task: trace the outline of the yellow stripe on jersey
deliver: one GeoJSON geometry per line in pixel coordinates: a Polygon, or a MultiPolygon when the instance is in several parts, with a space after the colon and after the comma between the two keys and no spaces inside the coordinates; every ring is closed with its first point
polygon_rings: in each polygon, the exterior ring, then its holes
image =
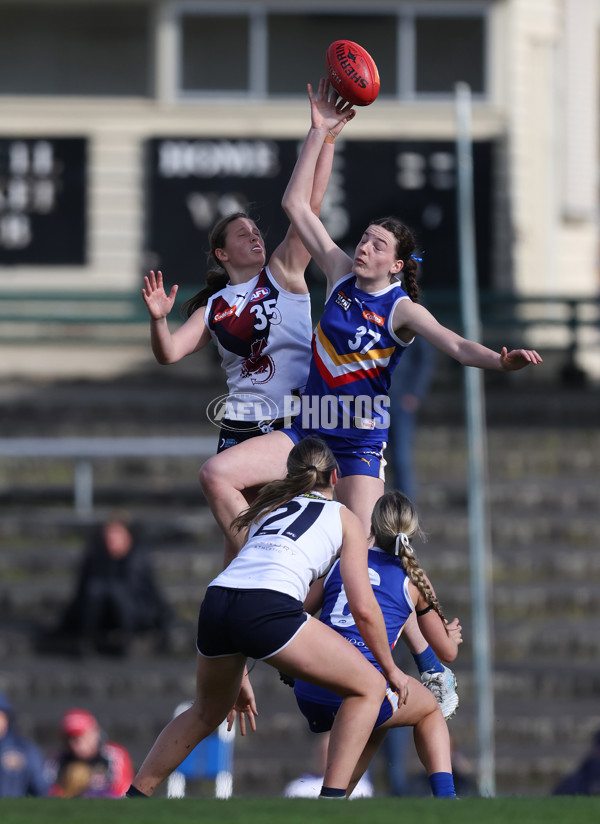
{"type": "Polygon", "coordinates": [[[363,353],[358,352],[339,355],[324,333],[319,323],[314,333],[317,352],[329,372],[335,376],[351,371],[364,370],[387,366],[392,355],[396,348],[378,349],[373,348],[363,353]]]}

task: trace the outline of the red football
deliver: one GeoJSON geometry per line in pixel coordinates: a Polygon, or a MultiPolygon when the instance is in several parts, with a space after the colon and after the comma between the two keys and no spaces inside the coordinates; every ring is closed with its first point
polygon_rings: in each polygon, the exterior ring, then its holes
{"type": "Polygon", "coordinates": [[[357,43],[347,40],[336,40],[327,48],[326,59],[327,74],[333,87],[343,99],[355,106],[365,106],[373,103],[379,93],[380,85],[379,75],[376,64],[368,52],[357,43]]]}

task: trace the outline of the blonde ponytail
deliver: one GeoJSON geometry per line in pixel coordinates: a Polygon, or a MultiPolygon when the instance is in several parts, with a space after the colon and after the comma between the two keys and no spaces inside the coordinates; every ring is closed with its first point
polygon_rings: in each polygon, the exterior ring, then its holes
{"type": "Polygon", "coordinates": [[[376,545],[388,554],[398,557],[408,578],[419,590],[427,602],[438,614],[446,627],[446,620],[441,607],[419,564],[410,541],[415,536],[425,538],[419,523],[417,511],[409,498],[399,491],[392,491],[383,495],[377,502],[373,511],[371,523],[371,534],[376,545]]]}

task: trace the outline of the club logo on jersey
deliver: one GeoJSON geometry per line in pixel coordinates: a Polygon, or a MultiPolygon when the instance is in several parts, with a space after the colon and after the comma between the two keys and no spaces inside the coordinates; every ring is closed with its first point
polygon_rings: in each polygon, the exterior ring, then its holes
{"type": "Polygon", "coordinates": [[[275,365],[270,355],[264,355],[263,351],[267,344],[267,338],[262,338],[252,342],[250,355],[242,363],[240,374],[242,378],[250,377],[253,384],[263,384],[269,381],[273,377],[275,370],[275,365]]]}
{"type": "Polygon", "coordinates": [[[270,293],[270,289],[267,287],[258,287],[253,293],[250,299],[250,302],[254,302],[261,299],[266,298],[270,293]]]}
{"type": "Polygon", "coordinates": [[[380,326],[383,326],[385,322],[385,318],[382,317],[371,311],[364,310],[362,314],[367,321],[371,321],[380,326]]]}
{"type": "Polygon", "coordinates": [[[352,306],[352,302],[341,290],[337,292],[335,299],[335,303],[340,306],[347,312],[352,306]]]}
{"type": "Polygon", "coordinates": [[[232,316],[236,312],[236,307],[235,305],[226,310],[216,314],[214,317],[214,322],[218,322],[223,320],[228,317],[232,316]]]}

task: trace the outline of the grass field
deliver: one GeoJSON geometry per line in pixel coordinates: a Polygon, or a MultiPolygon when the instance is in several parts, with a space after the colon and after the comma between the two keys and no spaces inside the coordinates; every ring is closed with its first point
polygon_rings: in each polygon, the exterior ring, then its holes
{"type": "Polygon", "coordinates": [[[456,802],[431,799],[359,799],[349,802],[290,799],[233,799],[222,801],[194,798],[175,800],[84,800],[32,799],[0,800],[0,821],[4,824],[29,824],[40,821],[49,824],[68,824],[75,821],[84,824],[202,824],[307,824],[380,824],[389,824],[400,821],[405,824],[511,824],[591,824],[600,821],[600,797],[565,797],[523,798],[512,797],[496,799],[466,799],[456,802]]]}

